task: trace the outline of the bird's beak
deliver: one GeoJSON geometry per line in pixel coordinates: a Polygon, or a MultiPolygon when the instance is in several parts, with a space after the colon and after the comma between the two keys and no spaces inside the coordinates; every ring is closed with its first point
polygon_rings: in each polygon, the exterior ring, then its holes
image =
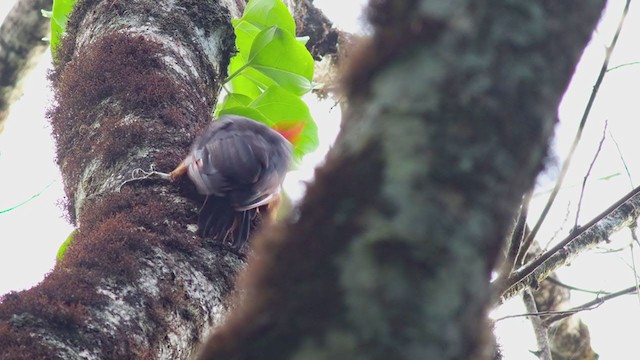
{"type": "Polygon", "coordinates": [[[171,181],[176,181],[180,179],[187,171],[189,166],[187,162],[183,160],[174,170],[169,173],[169,174],[171,181]]]}

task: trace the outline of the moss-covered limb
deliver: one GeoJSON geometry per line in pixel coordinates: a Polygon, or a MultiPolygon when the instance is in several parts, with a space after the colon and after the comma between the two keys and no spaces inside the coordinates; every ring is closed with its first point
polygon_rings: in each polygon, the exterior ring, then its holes
{"type": "Polygon", "coordinates": [[[35,65],[47,47],[47,43],[43,39],[49,32],[49,21],[41,15],[40,9],[51,9],[51,0],[19,0],[7,15],[0,28],[0,134],[1,134],[11,105],[20,95],[22,81],[26,75],[35,65]]]}
{"type": "Polygon", "coordinates": [[[218,322],[229,306],[225,298],[232,290],[234,278],[244,263],[236,256],[205,247],[194,231],[200,198],[189,183],[135,182],[119,187],[135,168],[169,171],[180,162],[198,131],[207,124],[234,45],[229,11],[214,0],[157,1],[153,0],[79,0],[68,24],[68,34],[59,50],[52,79],[56,103],[50,115],[69,204],[70,216],[78,221],[79,229],[63,259],[41,284],[27,291],[7,295],[0,306],[0,352],[2,359],[27,359],[78,358],[117,359],[188,358],[198,343],[218,322]]]}
{"type": "Polygon", "coordinates": [[[374,1],[368,11],[376,32],[360,52],[355,52],[344,82],[350,103],[343,130],[325,166],[319,172],[301,208],[299,221],[278,233],[271,233],[258,241],[258,261],[252,262],[241,280],[246,292],[245,302],[203,350],[202,359],[248,359],[273,357],[291,359],[419,359],[487,359],[492,355],[485,312],[490,303],[489,278],[507,229],[524,193],[531,186],[543,163],[559,100],[603,7],[603,1],[477,2],[413,1],[374,1]]]}
{"type": "Polygon", "coordinates": [[[169,169],[180,160],[197,130],[210,120],[209,114],[213,105],[234,46],[229,12],[212,0],[205,1],[161,2],[138,1],[130,2],[116,0],[108,1],[85,0],[78,2],[69,20],[66,37],[57,53],[56,70],[51,77],[55,87],[56,106],[51,112],[53,131],[58,146],[57,154],[64,176],[67,195],[71,202],[69,211],[72,219],[83,206],[86,198],[115,190],[135,166],[146,168],[153,164],[158,169],[169,169]]]}

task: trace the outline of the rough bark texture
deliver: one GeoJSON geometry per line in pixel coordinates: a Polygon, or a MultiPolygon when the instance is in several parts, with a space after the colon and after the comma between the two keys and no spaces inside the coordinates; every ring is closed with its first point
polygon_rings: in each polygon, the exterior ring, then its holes
{"type": "Polygon", "coordinates": [[[34,67],[40,57],[47,48],[47,44],[43,39],[49,32],[49,19],[44,18],[41,14],[40,9],[50,9],[52,0],[18,0],[0,27],[0,132],[1,134],[11,105],[21,94],[21,82],[30,69],[34,67]]]}
{"type": "Polygon", "coordinates": [[[485,310],[490,304],[489,277],[506,232],[524,191],[529,188],[543,163],[559,100],[603,7],[603,1],[478,2],[402,1],[372,1],[368,12],[376,32],[360,51],[355,52],[344,75],[350,108],[339,140],[308,192],[296,223],[266,235],[257,242],[257,257],[241,277],[245,301],[205,346],[200,359],[486,359],[492,356],[485,310]]]}
{"type": "Polygon", "coordinates": [[[236,12],[234,1],[80,0],[71,16],[52,78],[57,104],[50,114],[68,200],[70,217],[77,222],[79,230],[63,260],[41,284],[30,290],[6,295],[0,307],[0,352],[2,359],[187,359],[196,346],[219,321],[230,305],[224,300],[231,291],[236,273],[243,267],[243,260],[203,242],[194,232],[198,206],[202,200],[188,181],[178,184],[136,182],[121,186],[135,168],[171,170],[185,155],[194,136],[207,123],[234,47],[230,10],[236,12]]]}

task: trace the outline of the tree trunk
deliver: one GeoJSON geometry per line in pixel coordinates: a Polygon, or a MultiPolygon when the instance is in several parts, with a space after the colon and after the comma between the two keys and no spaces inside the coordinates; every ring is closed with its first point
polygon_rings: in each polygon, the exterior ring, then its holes
{"type": "Polygon", "coordinates": [[[603,1],[577,2],[458,2],[453,6],[442,1],[374,1],[367,11],[374,26],[374,37],[352,55],[344,75],[350,108],[341,134],[324,167],[319,169],[300,210],[300,220],[285,229],[267,234],[256,242],[258,261],[252,262],[240,278],[245,300],[208,342],[199,359],[487,359],[493,356],[485,312],[490,305],[489,278],[510,222],[525,190],[529,189],[543,165],[560,98],[603,7],[603,1]]]}
{"type": "Polygon", "coordinates": [[[121,186],[135,168],[171,170],[185,155],[195,134],[207,124],[234,46],[230,14],[238,15],[235,2],[211,1],[112,1],[80,0],[69,21],[68,31],[55,62],[56,68],[51,77],[54,88],[56,105],[50,114],[66,191],[70,217],[78,224],[78,232],[63,260],[41,284],[31,290],[6,295],[0,308],[0,353],[3,359],[92,359],[187,358],[231,305],[223,301],[231,291],[236,273],[244,266],[241,259],[207,245],[193,232],[201,199],[190,183],[172,184],[148,182],[134,182],[121,186]]]}
{"type": "MultiPolygon", "coordinates": [[[[355,54],[345,74],[350,106],[342,135],[300,209],[300,219],[256,240],[256,254],[243,278],[242,301],[223,329],[208,344],[201,357],[212,358],[484,359],[492,357],[485,311],[489,303],[489,276],[521,194],[530,187],[543,162],[559,99],[601,10],[603,1],[459,2],[374,0],[368,12],[375,29],[372,41],[355,54]]],[[[234,9],[235,1],[79,1],[52,76],[58,105],[51,113],[71,216],[79,223],[79,231],[63,261],[37,288],[7,296],[0,307],[0,353],[9,358],[189,358],[196,346],[232,305],[225,300],[242,261],[206,243],[192,232],[199,199],[189,182],[178,186],[148,181],[120,186],[134,168],[169,170],[180,161],[195,133],[206,124],[234,45],[227,9],[234,9]]]]}

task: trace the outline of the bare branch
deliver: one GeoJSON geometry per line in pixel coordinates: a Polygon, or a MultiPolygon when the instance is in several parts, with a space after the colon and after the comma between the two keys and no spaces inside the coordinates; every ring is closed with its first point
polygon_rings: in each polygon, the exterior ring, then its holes
{"type": "MultiPolygon", "coordinates": [[[[534,331],[538,347],[538,351],[535,352],[539,359],[544,360],[552,360],[548,334],[546,328],[538,315],[531,315],[530,318],[534,331]]],[[[523,301],[528,312],[532,314],[538,313],[536,303],[530,289],[527,289],[523,294],[523,301]]]]}
{"type": "Polygon", "coordinates": [[[607,301],[623,295],[631,294],[637,291],[635,285],[619,291],[611,293],[601,297],[598,297],[595,299],[565,311],[555,312],[548,312],[553,315],[544,320],[545,325],[550,326],[551,324],[579,312],[588,310],[592,310],[602,305],[607,301]]]}
{"type": "Polygon", "coordinates": [[[559,176],[555,186],[538,220],[531,231],[528,237],[535,238],[561,187],[580,139],[592,107],[607,70],[609,61],[612,53],[616,45],[626,17],[631,1],[627,0],[625,7],[622,14],[615,34],[610,45],[606,50],[606,55],[591,95],[587,104],[573,142],[566,158],[564,162],[559,176]]]}
{"type": "Polygon", "coordinates": [[[635,187],[631,176],[629,168],[625,159],[622,153],[618,143],[613,135],[612,131],[610,129],[609,131],[609,135],[614,143],[621,161],[625,169],[626,174],[632,189],[633,188],[635,187]]]}
{"type": "Polygon", "coordinates": [[[586,289],[570,285],[563,282],[559,280],[553,276],[549,276],[545,280],[550,282],[565,289],[570,290],[581,292],[594,294],[599,296],[608,294],[611,293],[606,291],[600,290],[594,290],[586,289]]]}
{"type": "Polygon", "coordinates": [[[491,291],[494,297],[499,297],[501,292],[504,290],[503,286],[510,275],[516,267],[521,265],[518,261],[519,250],[523,247],[522,243],[528,232],[528,228],[526,222],[529,204],[533,193],[531,190],[524,195],[517,220],[514,226],[509,240],[508,247],[505,257],[499,271],[498,278],[493,282],[491,291]]]}
{"type": "Polygon", "coordinates": [[[589,222],[575,231],[564,240],[522,268],[515,271],[508,282],[507,289],[502,296],[503,300],[509,298],[519,293],[527,287],[534,287],[554,271],[582,252],[592,248],[601,242],[607,241],[610,235],[634,223],[640,214],[640,188],[639,186],[589,222]]]}
{"type": "Polygon", "coordinates": [[[578,227],[579,216],[584,195],[584,189],[585,191],[587,181],[590,175],[594,165],[600,153],[603,144],[606,137],[606,132],[608,125],[608,121],[605,121],[605,125],[603,131],[602,136],[599,142],[597,149],[585,175],[584,175],[578,202],[577,207],[574,225],[572,231],[578,227]]]}

